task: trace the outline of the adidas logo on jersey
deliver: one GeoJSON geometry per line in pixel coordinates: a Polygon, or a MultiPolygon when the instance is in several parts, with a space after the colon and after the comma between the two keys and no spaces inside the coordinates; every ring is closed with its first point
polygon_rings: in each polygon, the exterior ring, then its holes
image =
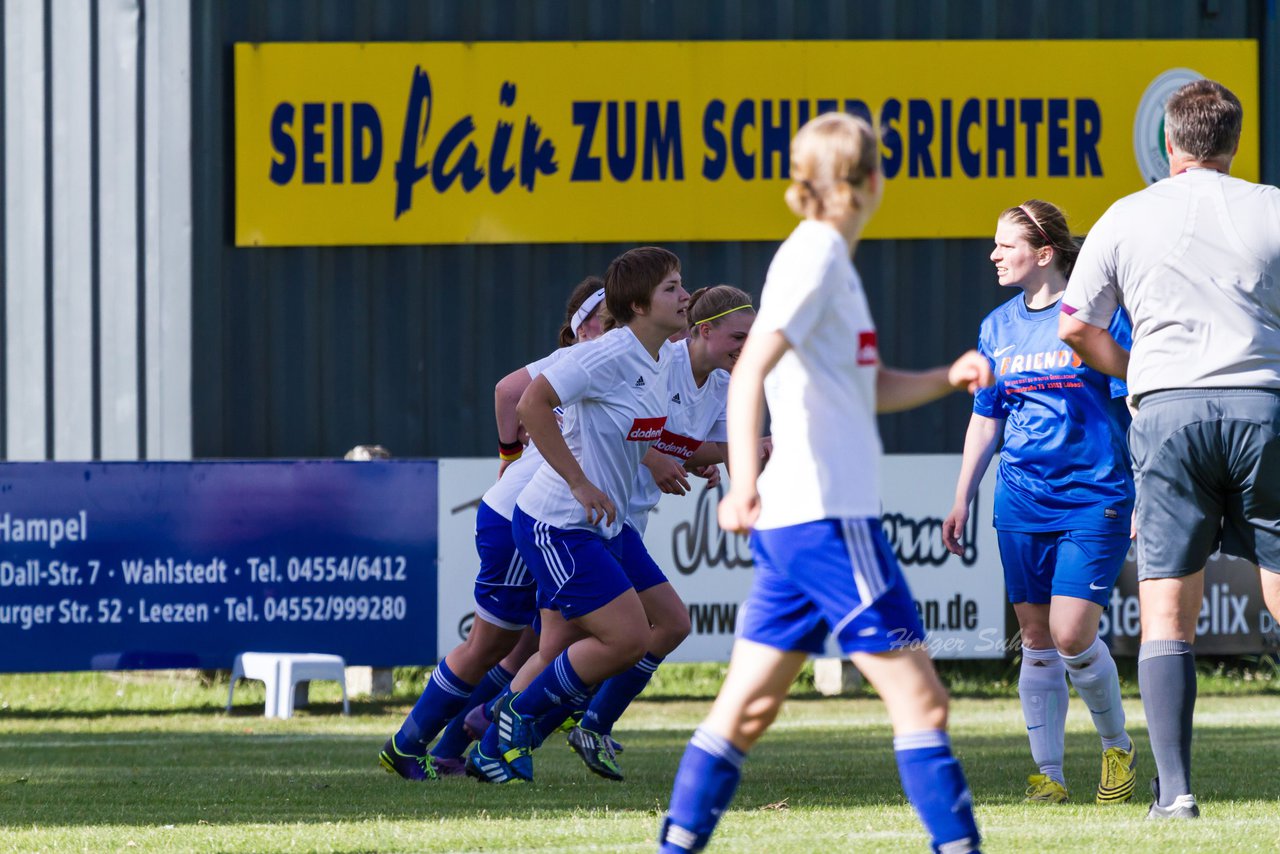
{"type": "Polygon", "coordinates": [[[678,392],[671,397],[671,402],[678,404],[682,404],[682,400],[678,392]]]}
{"type": "Polygon", "coordinates": [[[634,384],[634,388],[643,388],[646,384],[643,376],[639,376],[634,384]]]}

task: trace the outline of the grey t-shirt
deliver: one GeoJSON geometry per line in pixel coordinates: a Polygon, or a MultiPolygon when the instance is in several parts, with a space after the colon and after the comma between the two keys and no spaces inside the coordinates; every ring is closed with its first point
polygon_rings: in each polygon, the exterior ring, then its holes
{"type": "Polygon", "coordinates": [[[1134,327],[1127,386],[1134,396],[1161,389],[1204,387],[1280,387],[1280,189],[1241,180],[1209,169],[1192,169],[1117,201],[1103,216],[1087,236],[1063,299],[1063,311],[1088,324],[1106,329],[1118,304],[1126,309],[1134,327]]]}

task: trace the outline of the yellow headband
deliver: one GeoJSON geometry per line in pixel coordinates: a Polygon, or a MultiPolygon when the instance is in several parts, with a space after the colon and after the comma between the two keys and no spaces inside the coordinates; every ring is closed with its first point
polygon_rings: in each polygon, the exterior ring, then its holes
{"type": "Polygon", "coordinates": [[[753,309],[752,305],[750,303],[732,308],[698,322],[697,321],[694,326],[713,321],[733,312],[744,309],[753,309]]]}

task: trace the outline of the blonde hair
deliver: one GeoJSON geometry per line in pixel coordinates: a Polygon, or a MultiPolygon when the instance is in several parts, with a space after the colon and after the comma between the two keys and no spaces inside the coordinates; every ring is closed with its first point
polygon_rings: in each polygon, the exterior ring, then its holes
{"type": "Polygon", "coordinates": [[[852,190],[862,187],[870,174],[878,170],[879,154],[875,134],[870,124],[860,117],[834,112],[821,115],[806,123],[792,140],[790,162],[792,183],[785,193],[786,203],[796,215],[803,218],[828,216],[857,203],[852,190]]]}

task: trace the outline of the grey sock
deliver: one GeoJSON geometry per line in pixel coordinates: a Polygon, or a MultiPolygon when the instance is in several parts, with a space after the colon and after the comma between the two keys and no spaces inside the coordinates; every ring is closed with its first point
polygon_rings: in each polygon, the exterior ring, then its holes
{"type": "Polygon", "coordinates": [[[1178,796],[1190,793],[1192,725],[1197,689],[1194,653],[1189,643],[1175,640],[1158,640],[1141,643],[1138,664],[1138,680],[1147,722],[1152,752],[1156,762],[1160,785],[1160,806],[1168,806],[1178,796]]]}

